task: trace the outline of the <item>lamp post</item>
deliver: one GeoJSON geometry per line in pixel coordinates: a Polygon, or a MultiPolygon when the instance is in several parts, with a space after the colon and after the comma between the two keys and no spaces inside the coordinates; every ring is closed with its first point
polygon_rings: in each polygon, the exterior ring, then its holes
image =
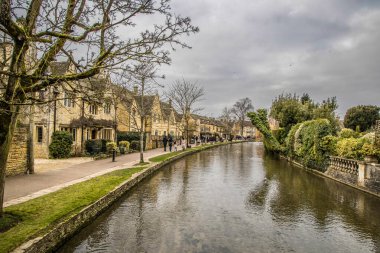
{"type": "Polygon", "coordinates": [[[53,132],[57,131],[56,130],[57,113],[57,97],[59,93],[58,89],[56,88],[58,87],[54,87],[53,90],[54,102],[54,106],[53,123],[53,132]]]}

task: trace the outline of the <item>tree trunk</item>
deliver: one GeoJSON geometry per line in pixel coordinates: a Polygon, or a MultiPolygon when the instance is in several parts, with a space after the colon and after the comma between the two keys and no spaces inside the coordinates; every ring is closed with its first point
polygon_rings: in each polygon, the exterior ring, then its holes
{"type": "Polygon", "coordinates": [[[7,105],[1,105],[2,111],[0,111],[0,119],[1,117],[0,126],[0,218],[3,217],[3,208],[4,196],[5,178],[8,155],[10,148],[16,125],[17,117],[19,111],[19,107],[10,106],[6,104],[7,105]]]}
{"type": "Polygon", "coordinates": [[[140,127],[140,163],[144,163],[144,154],[143,156],[144,148],[144,139],[143,141],[144,137],[144,119],[142,116],[140,119],[141,126],[140,127]]]}

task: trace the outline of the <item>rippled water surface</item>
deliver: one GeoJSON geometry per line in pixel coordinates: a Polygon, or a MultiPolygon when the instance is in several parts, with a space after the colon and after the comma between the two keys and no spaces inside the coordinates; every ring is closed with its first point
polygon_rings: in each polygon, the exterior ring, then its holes
{"type": "Polygon", "coordinates": [[[258,143],[245,143],[220,147],[192,155],[170,165],[143,182],[88,227],[84,229],[63,247],[60,252],[240,252],[380,252],[380,199],[327,179],[319,177],[263,154],[263,147],[258,143]]]}

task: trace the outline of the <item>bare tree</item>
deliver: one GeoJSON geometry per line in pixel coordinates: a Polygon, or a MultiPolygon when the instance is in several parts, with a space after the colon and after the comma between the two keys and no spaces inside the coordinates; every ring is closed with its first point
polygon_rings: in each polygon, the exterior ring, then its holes
{"type": "Polygon", "coordinates": [[[177,80],[171,85],[165,94],[167,98],[172,100],[173,107],[181,114],[182,114],[182,118],[184,126],[184,131],[186,135],[187,145],[189,142],[189,131],[191,115],[192,114],[202,109],[194,106],[200,101],[204,95],[204,89],[193,82],[188,81],[184,80],[181,81],[177,80]]]}
{"type": "MultiPolygon", "coordinates": [[[[151,102],[147,100],[147,95],[151,94],[152,90],[155,85],[159,85],[156,81],[157,78],[164,78],[164,76],[159,76],[157,73],[157,68],[154,63],[148,62],[137,64],[131,73],[132,79],[136,80],[137,88],[137,93],[134,99],[135,99],[137,103],[136,110],[139,116],[139,124],[135,124],[140,134],[140,163],[144,163],[144,153],[143,155],[144,147],[144,136],[147,118],[149,111],[149,107],[151,107],[147,104],[151,102]]],[[[133,117],[133,121],[137,118],[133,117]]]]}
{"type": "Polygon", "coordinates": [[[239,123],[240,127],[240,133],[241,137],[243,135],[244,125],[245,120],[248,112],[254,109],[253,108],[253,107],[251,99],[247,98],[243,98],[243,99],[238,100],[233,106],[231,110],[232,112],[236,117],[239,123]]]}
{"type": "Polygon", "coordinates": [[[229,138],[231,138],[231,137],[233,126],[235,122],[232,110],[233,109],[225,107],[222,112],[221,116],[219,118],[222,123],[224,128],[227,135],[229,135],[229,138]]]}
{"type": "Polygon", "coordinates": [[[169,0],[56,0],[0,0],[0,30],[4,39],[1,45],[0,64],[0,214],[2,218],[5,171],[10,145],[22,105],[31,104],[32,94],[52,86],[61,87],[68,82],[88,78],[97,74],[103,69],[113,68],[115,73],[122,72],[130,67],[131,63],[149,60],[158,63],[170,63],[169,51],[163,47],[177,45],[184,47],[190,47],[180,40],[181,35],[197,32],[199,28],[192,26],[190,18],[178,16],[171,11],[169,0]],[[58,59],[63,59],[69,62],[76,69],[66,74],[49,74],[49,64],[58,59]],[[161,16],[164,20],[162,24],[154,24],[150,27],[136,26],[137,16],[150,15],[161,16]]]}

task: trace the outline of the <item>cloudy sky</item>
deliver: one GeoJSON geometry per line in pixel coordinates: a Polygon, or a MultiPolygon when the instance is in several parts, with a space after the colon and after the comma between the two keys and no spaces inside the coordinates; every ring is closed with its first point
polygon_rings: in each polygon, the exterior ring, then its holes
{"type": "Polygon", "coordinates": [[[338,113],[343,116],[347,108],[360,104],[380,104],[380,0],[198,0],[185,1],[181,0],[173,0],[173,8],[175,12],[191,17],[195,25],[199,26],[201,32],[184,39],[193,47],[190,51],[180,49],[172,54],[173,61],[171,66],[162,67],[162,71],[166,76],[165,83],[170,83],[174,80],[183,78],[197,82],[206,89],[206,97],[202,103],[204,108],[203,114],[218,117],[223,107],[230,106],[237,100],[244,97],[251,98],[255,108],[264,107],[269,108],[272,100],[279,94],[288,92],[300,94],[308,92],[314,100],[320,101],[330,96],[336,96],[339,104],[338,113]]]}

